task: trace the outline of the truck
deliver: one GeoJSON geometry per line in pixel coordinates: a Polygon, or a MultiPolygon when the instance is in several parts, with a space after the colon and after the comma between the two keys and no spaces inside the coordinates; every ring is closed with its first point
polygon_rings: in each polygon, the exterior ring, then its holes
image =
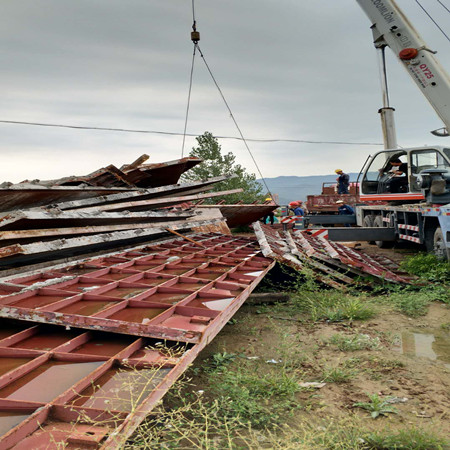
{"type": "Polygon", "coordinates": [[[404,240],[425,246],[426,250],[435,253],[439,258],[450,259],[450,146],[425,146],[398,149],[396,138],[393,110],[389,103],[384,50],[387,46],[391,49],[443,122],[445,126],[431,133],[448,139],[450,127],[450,77],[435,56],[436,52],[430,49],[394,0],[356,0],[359,5],[370,19],[374,45],[379,52],[382,77],[383,106],[380,111],[385,149],[377,153],[367,161],[361,172],[359,187],[359,203],[355,205],[356,227],[348,228],[333,228],[328,231],[330,240],[349,241],[359,240],[375,242],[380,248],[393,246],[396,241],[404,240]]]}
{"type": "Polygon", "coordinates": [[[337,184],[333,182],[323,182],[322,187],[321,194],[307,195],[306,207],[310,214],[337,214],[338,208],[336,201],[342,199],[347,204],[353,206],[359,202],[359,187],[357,182],[350,182],[349,189],[349,194],[337,194],[337,184]]]}

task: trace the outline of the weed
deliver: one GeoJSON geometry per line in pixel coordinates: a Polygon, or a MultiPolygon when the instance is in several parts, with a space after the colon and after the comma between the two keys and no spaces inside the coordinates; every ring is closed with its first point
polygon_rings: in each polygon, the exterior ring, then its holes
{"type": "Polygon", "coordinates": [[[370,448],[377,449],[399,449],[422,450],[443,450],[448,444],[445,439],[441,438],[434,433],[427,432],[418,428],[413,428],[411,429],[401,430],[395,434],[391,431],[379,431],[371,433],[363,439],[370,445],[370,448]]]}
{"type": "Polygon", "coordinates": [[[253,371],[246,371],[241,367],[236,370],[227,370],[220,374],[214,374],[211,385],[214,396],[219,402],[221,413],[224,417],[239,417],[243,422],[247,422],[255,427],[272,426],[283,420],[287,413],[298,407],[294,395],[300,388],[296,377],[288,374],[283,370],[274,370],[263,375],[259,375],[253,371]]]}
{"type": "Polygon", "coordinates": [[[447,323],[443,323],[439,326],[443,329],[446,330],[450,330],[450,322],[445,322],[447,323]]]}
{"type": "Polygon", "coordinates": [[[396,293],[389,296],[389,302],[393,304],[396,309],[401,312],[408,316],[413,317],[417,317],[422,316],[426,314],[428,310],[428,306],[433,299],[430,296],[428,292],[422,291],[417,292],[410,292],[396,293]]]}
{"type": "Polygon", "coordinates": [[[213,370],[218,370],[218,371],[222,370],[235,359],[237,355],[232,353],[227,353],[225,350],[221,353],[219,352],[212,355],[209,360],[208,363],[209,368],[213,370]]]}
{"type": "Polygon", "coordinates": [[[338,349],[342,351],[372,350],[378,350],[381,346],[379,338],[372,338],[365,334],[357,334],[349,336],[342,334],[335,334],[327,341],[330,343],[337,346],[338,349]]]}
{"type": "Polygon", "coordinates": [[[421,253],[408,258],[401,264],[401,268],[402,268],[409,273],[430,281],[441,282],[443,283],[450,282],[450,263],[437,259],[435,255],[431,254],[421,253]]]}
{"type": "Polygon", "coordinates": [[[375,419],[382,415],[386,415],[390,413],[397,413],[396,408],[390,405],[387,399],[382,398],[376,394],[367,394],[369,398],[370,402],[357,402],[352,405],[361,408],[368,411],[373,419],[375,419]]]}
{"type": "Polygon", "coordinates": [[[302,311],[309,313],[311,320],[316,321],[326,320],[330,322],[339,322],[345,320],[366,320],[375,316],[375,309],[366,299],[334,292],[322,292],[308,293],[302,290],[293,299],[294,304],[302,311]]]}
{"type": "Polygon", "coordinates": [[[188,449],[229,449],[234,448],[232,442],[236,440],[240,429],[244,429],[245,425],[238,417],[223,417],[222,408],[219,400],[214,400],[210,402],[203,398],[202,394],[196,394],[192,400],[187,400],[180,391],[180,387],[171,392],[179,398],[180,404],[169,410],[165,410],[160,407],[156,414],[157,419],[149,420],[140,425],[132,437],[123,448],[127,450],[148,450],[157,448],[166,449],[188,449]]]}
{"type": "Polygon", "coordinates": [[[351,378],[355,376],[357,372],[348,368],[344,366],[345,367],[326,367],[323,371],[322,380],[327,382],[342,383],[349,382],[351,378]]]}

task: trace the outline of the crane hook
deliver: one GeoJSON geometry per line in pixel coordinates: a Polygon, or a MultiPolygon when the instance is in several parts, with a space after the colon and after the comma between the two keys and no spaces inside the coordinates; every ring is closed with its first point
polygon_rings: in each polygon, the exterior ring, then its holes
{"type": "Polygon", "coordinates": [[[197,31],[196,26],[196,21],[194,20],[192,27],[193,31],[191,33],[191,40],[192,40],[194,44],[197,44],[199,42],[200,38],[200,33],[197,31]]]}

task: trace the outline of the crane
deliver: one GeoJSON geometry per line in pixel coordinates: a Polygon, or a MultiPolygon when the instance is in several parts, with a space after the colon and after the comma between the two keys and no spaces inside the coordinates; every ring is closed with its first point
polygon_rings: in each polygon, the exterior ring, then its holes
{"type": "Polygon", "coordinates": [[[380,111],[385,145],[385,150],[375,154],[362,169],[362,178],[359,186],[361,203],[355,206],[356,222],[361,228],[329,229],[330,240],[356,240],[375,241],[379,247],[390,247],[397,240],[404,240],[424,245],[428,251],[433,251],[438,257],[450,259],[450,146],[440,146],[407,148],[397,149],[393,111],[388,101],[384,52],[386,47],[390,48],[443,122],[444,127],[431,133],[448,138],[450,129],[450,77],[435,56],[436,52],[430,49],[394,0],[356,0],[370,20],[374,44],[381,56],[382,69],[383,107],[380,111]]]}
{"type": "MultiPolygon", "coordinates": [[[[444,124],[444,128],[433,131],[435,135],[448,137],[450,128],[450,77],[435,56],[437,52],[430,49],[403,12],[393,0],[356,0],[359,5],[372,23],[371,28],[376,49],[384,50],[386,46],[390,48],[441,119],[444,124]]],[[[388,107],[385,92],[383,92],[384,102],[384,107],[388,107]]]]}

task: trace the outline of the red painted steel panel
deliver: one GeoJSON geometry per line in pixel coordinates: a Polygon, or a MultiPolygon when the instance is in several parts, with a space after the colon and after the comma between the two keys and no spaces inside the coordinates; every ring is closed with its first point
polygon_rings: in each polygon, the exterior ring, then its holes
{"type": "Polygon", "coordinates": [[[237,237],[209,234],[192,236],[207,248],[201,248],[181,239],[120,252],[113,256],[93,259],[85,263],[61,268],[34,276],[23,276],[8,280],[22,289],[16,293],[5,291],[0,298],[1,309],[20,319],[53,322],[108,330],[115,317],[120,316],[121,333],[146,334],[147,338],[99,331],[65,330],[54,325],[22,326],[23,322],[9,322],[7,318],[0,334],[0,365],[3,369],[0,382],[0,448],[46,448],[53,445],[87,448],[119,448],[201,350],[223,327],[275,262],[261,256],[254,241],[237,237]],[[85,305],[94,309],[87,315],[80,314],[85,305]],[[144,317],[140,324],[132,321],[135,316],[144,317]],[[149,311],[156,311],[155,317],[146,319],[149,311]],[[42,289],[42,281],[52,284],[42,289]],[[25,308],[17,305],[22,302],[27,302],[25,308]],[[98,311],[96,306],[106,306],[98,311]],[[69,314],[61,312],[70,308],[69,314]]]}

